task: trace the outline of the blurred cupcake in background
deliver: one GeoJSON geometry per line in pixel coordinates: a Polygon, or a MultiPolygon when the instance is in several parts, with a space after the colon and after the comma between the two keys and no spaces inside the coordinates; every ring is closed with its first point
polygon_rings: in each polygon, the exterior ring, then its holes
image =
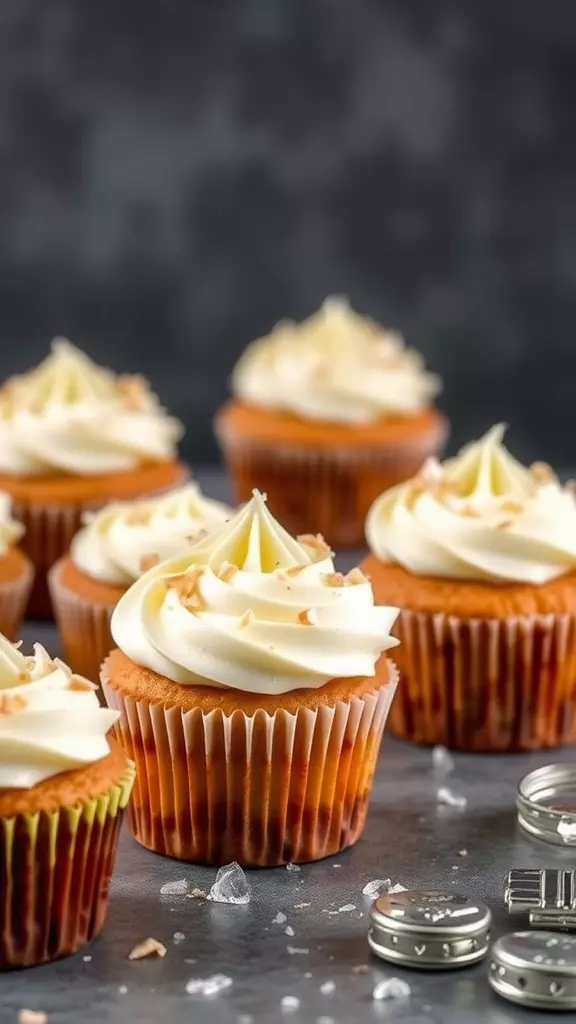
{"type": "Polygon", "coordinates": [[[234,511],[224,504],[206,497],[194,482],[157,498],[111,504],[98,512],[85,514],[85,525],[73,538],[69,554],[58,560],[49,573],[50,594],[66,659],[75,671],[97,680],[102,661],[113,647],[110,631],[111,614],[118,601],[135,580],[154,564],[182,553],[203,535],[209,533],[232,517],[234,511]]]}
{"type": "Polygon", "coordinates": [[[151,569],[122,597],[113,614],[112,634],[118,646],[104,662],[101,677],[107,702],[122,713],[115,735],[137,766],[137,784],[128,814],[133,834],[140,843],[156,852],[186,860],[268,866],[323,858],[353,844],[363,832],[381,737],[396,685],[396,669],[384,654],[397,644],[389,633],[398,609],[375,607],[370,581],[356,568],[345,576],[335,571],[330,551],[320,536],[291,537],[271,515],[258,491],[230,522],[182,556],[151,569]]]}
{"type": "Polygon", "coordinates": [[[51,354],[35,369],[7,381],[0,390],[0,488],[13,496],[14,514],[27,528],[22,544],[37,570],[30,606],[31,616],[47,617],[51,613],[46,578],[48,569],[67,549],[86,509],[97,508],[114,499],[129,499],[165,491],[184,482],[189,473],[177,460],[176,444],[183,430],[178,422],[167,415],[142,377],[119,376],[97,365],[66,340],[54,340],[51,354]]]}
{"type": "Polygon", "coordinates": [[[133,782],[134,767],[106,734],[117,718],[115,712],[100,707],[92,683],[73,674],[61,661],[53,660],[39,644],[35,645],[33,656],[26,657],[0,634],[0,970],[37,965],[78,951],[100,931],[106,914],[109,884],[114,864],[123,811],[133,782]]]}
{"type": "Polygon", "coordinates": [[[562,486],[548,465],[537,463],[525,469],[502,444],[504,429],[501,424],[442,465],[431,460],[413,480],[382,495],[370,509],[365,531],[372,554],[361,567],[371,577],[377,601],[396,604],[402,608],[395,631],[401,642],[398,655],[401,682],[391,717],[391,729],[403,738],[470,751],[515,751],[539,749],[576,741],[576,506],[572,485],[562,486]]]}
{"type": "Polygon", "coordinates": [[[24,535],[24,526],[12,517],[12,504],[10,496],[4,492],[0,492],[0,632],[13,641],[16,637],[25,613],[33,581],[34,571],[30,562],[17,545],[24,535]]]}
{"type": "Polygon", "coordinates": [[[247,500],[255,486],[266,492],[279,517],[293,533],[318,528],[337,547],[362,545],[364,536],[364,520],[371,503],[385,489],[413,475],[428,456],[438,453],[445,443],[449,424],[431,403],[441,387],[438,378],[426,372],[420,355],[405,347],[401,337],[353,311],[344,299],[330,298],[318,313],[302,323],[282,322],[269,335],[249,345],[232,374],[233,397],[216,413],[215,430],[239,501],[247,500]]]}

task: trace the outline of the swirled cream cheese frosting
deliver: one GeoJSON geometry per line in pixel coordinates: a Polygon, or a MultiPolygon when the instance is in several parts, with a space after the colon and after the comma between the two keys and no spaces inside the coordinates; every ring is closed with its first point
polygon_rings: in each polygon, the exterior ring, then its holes
{"type": "Polygon", "coordinates": [[[301,323],[283,322],[277,325],[269,336],[256,340],[248,346],[233,371],[232,390],[236,397],[259,407],[292,413],[307,419],[363,425],[386,416],[410,416],[421,412],[440,390],[439,378],[425,371],[422,359],[415,351],[405,348],[402,338],[397,333],[384,329],[374,321],[356,313],[343,298],[329,298],[315,315],[301,323]]]}
{"type": "Polygon", "coordinates": [[[35,644],[33,656],[25,656],[0,633],[0,789],[29,788],[55,775],[93,763],[107,756],[111,751],[105,735],[118,718],[117,712],[100,707],[93,685],[81,677],[75,676],[65,664],[50,657],[41,645],[35,644]]]}
{"type": "Polygon", "coordinates": [[[96,580],[116,586],[129,586],[151,565],[182,553],[203,535],[212,531],[233,517],[233,510],[224,504],[206,497],[195,482],[160,497],[129,502],[113,503],[96,513],[88,513],[85,518],[85,525],[73,539],[70,551],[71,560],[77,568],[96,580]]]}
{"type": "Polygon", "coordinates": [[[370,582],[358,568],[345,575],[335,571],[331,552],[320,536],[291,537],[271,515],[262,496],[256,491],[252,499],[226,526],[200,541],[186,555],[152,568],[122,597],[113,614],[111,629],[116,645],[135,662],[183,685],[210,685],[266,694],[278,694],[295,689],[320,687],[330,679],[373,675],[380,654],[397,644],[390,634],[398,609],[375,606],[370,582]]]}
{"type": "Polygon", "coordinates": [[[167,415],[143,378],[135,376],[119,376],[98,365],[64,338],[52,342],[52,353],[36,368],[25,374],[9,379],[0,390],[0,472],[18,475],[68,474],[97,475],[131,470],[146,461],[164,461],[174,457],[182,429],[179,423],[167,415]]]}
{"type": "Polygon", "coordinates": [[[10,548],[17,544],[24,533],[24,526],[12,517],[12,500],[10,495],[3,491],[0,491],[0,557],[4,556],[10,548]]]}
{"type": "Polygon", "coordinates": [[[576,503],[571,485],[562,486],[551,469],[543,463],[535,463],[528,469],[518,462],[503,445],[504,425],[496,425],[481,440],[467,446],[455,457],[441,464],[430,459],[415,479],[392,489],[376,500],[367,516],[366,535],[370,549],[381,561],[397,563],[414,574],[503,584],[513,582],[542,584],[576,569],[576,503]]]}

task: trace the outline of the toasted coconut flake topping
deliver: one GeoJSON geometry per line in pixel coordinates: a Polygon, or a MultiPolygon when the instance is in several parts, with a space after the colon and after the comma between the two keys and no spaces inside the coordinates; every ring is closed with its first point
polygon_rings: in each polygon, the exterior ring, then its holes
{"type": "Polygon", "coordinates": [[[229,583],[236,575],[239,571],[238,567],[229,562],[225,561],[221,566],[217,574],[218,578],[224,582],[229,583]]]}
{"type": "Polygon", "coordinates": [[[22,694],[10,693],[11,692],[3,693],[0,692],[0,715],[11,715],[21,711],[27,707],[28,702],[22,694]]]}
{"type": "Polygon", "coordinates": [[[306,609],[298,613],[298,621],[301,625],[310,626],[317,624],[317,615],[313,609],[306,609]]]}
{"type": "Polygon", "coordinates": [[[150,937],[135,945],[128,955],[128,960],[137,960],[152,956],[164,957],[167,951],[166,947],[160,942],[154,938],[150,937]]]}
{"type": "Polygon", "coordinates": [[[184,573],[170,578],[166,580],[166,586],[170,589],[174,589],[178,594],[180,601],[185,608],[190,611],[200,611],[204,610],[206,606],[200,591],[200,580],[206,571],[204,566],[190,568],[184,573]]]}
{"type": "Polygon", "coordinates": [[[333,553],[321,534],[319,533],[315,535],[311,534],[297,535],[297,541],[301,544],[313,550],[318,560],[325,558],[333,557],[333,553]]]}
{"type": "Polygon", "coordinates": [[[141,556],[139,564],[140,569],[143,573],[154,567],[159,564],[160,560],[158,553],[148,553],[141,556]]]}

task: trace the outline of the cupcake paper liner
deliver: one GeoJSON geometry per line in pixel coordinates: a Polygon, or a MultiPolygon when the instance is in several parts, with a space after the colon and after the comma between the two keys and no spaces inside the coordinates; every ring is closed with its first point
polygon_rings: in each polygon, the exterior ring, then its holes
{"type": "Polygon", "coordinates": [[[414,475],[421,467],[426,458],[437,453],[445,440],[436,427],[428,433],[405,442],[373,448],[311,449],[283,444],[272,446],[250,439],[232,437],[220,428],[218,435],[238,502],[249,500],[254,486],[266,493],[273,512],[287,529],[294,534],[320,531],[334,547],[363,545],[365,517],[372,503],[382,492],[414,475]]]}
{"type": "Polygon", "coordinates": [[[62,559],[52,567],[48,575],[48,583],[52,605],[64,653],[64,659],[74,671],[98,684],[101,664],[114,646],[110,630],[110,621],[115,605],[108,606],[97,603],[73,592],[61,583],[62,559]]]}
{"type": "Polygon", "coordinates": [[[402,610],[394,631],[401,642],[397,654],[401,683],[390,717],[390,728],[397,736],[426,744],[442,744],[452,749],[483,752],[536,750],[573,742],[576,738],[576,620],[569,614],[553,614],[501,620],[461,620],[456,617],[402,610]]]}
{"type": "Polygon", "coordinates": [[[0,631],[11,641],[16,640],[27,606],[34,579],[34,570],[31,564],[27,563],[19,577],[15,579],[0,582],[0,631]]]}
{"type": "Polygon", "coordinates": [[[127,817],[134,836],[146,848],[172,857],[217,865],[235,861],[247,866],[269,866],[308,861],[329,856],[356,842],[363,831],[382,734],[397,683],[397,672],[391,664],[389,682],[366,696],[312,710],[302,707],[294,715],[281,709],[272,714],[259,710],[251,717],[238,710],[226,717],[219,709],[204,714],[199,708],[187,712],[126,697],[110,683],[105,662],[101,677],[108,704],[121,712],[115,737],[136,764],[137,778],[127,817]]]}
{"type": "Polygon", "coordinates": [[[109,883],[113,869],[123,810],[127,803],[134,777],[134,766],[129,765],[123,779],[100,795],[74,807],[0,819],[0,969],[29,967],[75,953],[92,939],[102,927],[107,909],[109,883]]]}

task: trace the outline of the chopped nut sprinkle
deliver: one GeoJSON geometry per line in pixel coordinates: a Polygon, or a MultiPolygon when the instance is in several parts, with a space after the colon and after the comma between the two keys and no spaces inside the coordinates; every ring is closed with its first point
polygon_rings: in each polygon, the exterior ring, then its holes
{"type": "Polygon", "coordinates": [[[148,525],[151,517],[151,513],[149,509],[135,508],[127,514],[124,521],[129,525],[133,526],[144,525],[148,525]]]}
{"type": "Polygon", "coordinates": [[[27,707],[28,702],[22,694],[14,693],[0,693],[0,715],[11,715],[20,711],[27,707]]]}
{"type": "Polygon", "coordinates": [[[317,624],[317,618],[315,612],[311,609],[301,611],[298,615],[298,622],[302,625],[309,626],[317,624]]]}
{"type": "Polygon", "coordinates": [[[472,505],[466,503],[460,510],[460,515],[464,517],[471,518],[478,518],[480,514],[472,505]]]}
{"type": "Polygon", "coordinates": [[[345,578],[345,583],[348,585],[357,585],[367,583],[368,579],[359,567],[355,567],[351,570],[350,570],[345,578]]]}
{"type": "Polygon", "coordinates": [[[254,613],[252,609],[248,609],[242,616],[238,624],[239,628],[244,628],[252,624],[255,618],[254,613]]]}
{"type": "Polygon", "coordinates": [[[501,503],[500,508],[502,512],[514,514],[521,514],[524,510],[523,506],[520,502],[512,500],[506,500],[501,503]]]}
{"type": "Polygon", "coordinates": [[[217,577],[224,582],[229,583],[236,575],[239,571],[238,567],[226,561],[225,560],[218,571],[217,577]]]}
{"type": "Polygon", "coordinates": [[[203,890],[197,887],[196,887],[189,891],[186,897],[196,899],[207,899],[207,893],[203,890]]]}
{"type": "Polygon", "coordinates": [[[143,408],[147,388],[146,383],[143,377],[139,375],[123,375],[117,379],[116,385],[117,391],[122,400],[124,407],[130,410],[137,411],[143,408]]]}
{"type": "Polygon", "coordinates": [[[533,463],[529,468],[530,474],[535,481],[542,484],[554,482],[556,480],[556,476],[550,465],[544,462],[537,461],[533,463]]]}
{"type": "Polygon", "coordinates": [[[147,553],[140,558],[139,566],[141,571],[144,573],[159,564],[160,560],[158,553],[147,553]]]}
{"type": "Polygon", "coordinates": [[[128,960],[137,960],[153,956],[164,957],[167,951],[166,947],[156,939],[150,937],[135,945],[128,955],[128,960]]]}
{"type": "Polygon", "coordinates": [[[80,692],[95,691],[99,688],[93,683],[87,679],[77,674],[72,674],[68,682],[68,690],[74,692],[80,692]]]}
{"type": "Polygon", "coordinates": [[[321,534],[315,534],[317,535],[309,534],[298,535],[297,539],[299,543],[313,550],[318,559],[327,557],[331,557],[333,553],[321,534]]]}
{"type": "Polygon", "coordinates": [[[166,586],[170,589],[174,589],[178,594],[180,601],[187,610],[194,611],[202,611],[206,607],[199,588],[200,579],[205,572],[205,567],[201,566],[191,568],[184,573],[174,576],[166,580],[166,586]]]}
{"type": "Polygon", "coordinates": [[[43,1011],[37,1011],[26,1009],[20,1009],[18,1017],[18,1024],[47,1024],[48,1018],[47,1014],[43,1011]]]}
{"type": "Polygon", "coordinates": [[[359,964],[361,965],[356,965],[352,967],[352,973],[358,975],[362,975],[368,973],[368,966],[364,964],[359,964]]]}
{"type": "Polygon", "coordinates": [[[334,572],[330,573],[324,574],[321,577],[322,581],[326,586],[339,588],[345,586],[345,580],[344,575],[340,572],[334,572]]]}
{"type": "Polygon", "coordinates": [[[296,577],[302,573],[307,567],[306,565],[296,565],[283,570],[278,574],[282,578],[292,578],[296,577]]]}
{"type": "Polygon", "coordinates": [[[497,525],[496,529],[504,531],[505,530],[509,529],[513,524],[511,520],[506,520],[501,522],[497,525]]]}

